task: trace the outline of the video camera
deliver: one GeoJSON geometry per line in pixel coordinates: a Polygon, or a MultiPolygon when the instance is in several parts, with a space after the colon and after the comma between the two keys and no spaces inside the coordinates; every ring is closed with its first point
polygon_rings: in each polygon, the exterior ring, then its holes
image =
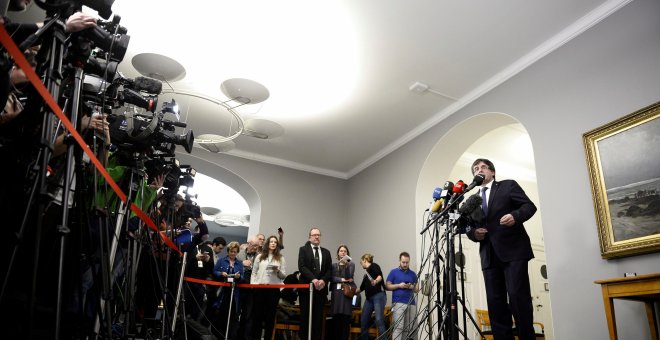
{"type": "MultiPolygon", "coordinates": [[[[189,130],[186,134],[180,135],[175,135],[175,127],[186,127],[185,123],[164,119],[165,110],[151,115],[127,111],[122,114],[109,115],[108,120],[110,123],[110,133],[113,144],[117,145],[120,149],[125,149],[133,151],[149,151],[150,148],[160,151],[159,156],[170,157],[174,156],[174,150],[176,145],[182,145],[186,151],[191,154],[194,138],[193,132],[189,130]]],[[[164,103],[168,105],[171,103],[164,103]]]]}
{"type": "Polygon", "coordinates": [[[192,218],[194,219],[201,216],[201,210],[199,206],[192,198],[196,198],[196,194],[195,196],[188,195],[187,190],[183,193],[185,193],[183,206],[180,210],[181,216],[184,220],[188,218],[192,218]]]}

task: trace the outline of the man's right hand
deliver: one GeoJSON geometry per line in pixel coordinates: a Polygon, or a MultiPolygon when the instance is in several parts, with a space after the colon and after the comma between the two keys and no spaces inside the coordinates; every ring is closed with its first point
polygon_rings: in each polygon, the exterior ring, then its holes
{"type": "Polygon", "coordinates": [[[477,228],[474,233],[475,239],[476,239],[480,241],[484,239],[486,234],[488,233],[488,230],[485,228],[477,228]]]}
{"type": "Polygon", "coordinates": [[[243,260],[243,266],[246,267],[251,267],[252,263],[251,261],[246,259],[247,260],[243,260]]]}

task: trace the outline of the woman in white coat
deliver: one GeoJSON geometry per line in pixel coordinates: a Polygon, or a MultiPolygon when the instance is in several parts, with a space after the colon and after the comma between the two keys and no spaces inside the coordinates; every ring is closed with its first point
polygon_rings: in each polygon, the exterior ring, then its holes
{"type": "MultiPolygon", "coordinates": [[[[269,236],[265,243],[261,253],[255,256],[250,284],[282,284],[283,280],[286,276],[285,263],[285,257],[280,253],[279,242],[277,236],[269,236]]],[[[252,339],[261,339],[262,330],[265,330],[264,339],[271,339],[276,310],[280,297],[280,288],[259,288],[254,291],[255,297],[254,301],[258,301],[261,306],[256,308],[253,322],[252,339]]]]}

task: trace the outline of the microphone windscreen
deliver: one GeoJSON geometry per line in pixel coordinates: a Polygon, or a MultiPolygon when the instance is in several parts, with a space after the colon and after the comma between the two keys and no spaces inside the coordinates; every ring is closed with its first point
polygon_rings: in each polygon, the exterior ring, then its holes
{"type": "Polygon", "coordinates": [[[439,199],[435,201],[432,207],[431,212],[434,213],[438,212],[442,206],[444,202],[444,200],[443,199],[439,199]]]}
{"type": "Polygon", "coordinates": [[[436,188],[435,189],[433,193],[433,198],[434,200],[438,200],[438,199],[442,198],[442,188],[438,188],[440,187],[436,188]]]}
{"type": "Polygon", "coordinates": [[[465,183],[461,180],[460,180],[458,181],[457,181],[453,188],[453,193],[461,193],[464,191],[465,187],[465,183]]]}
{"type": "Polygon", "coordinates": [[[467,198],[467,199],[459,209],[459,213],[464,214],[469,214],[474,210],[481,207],[482,202],[482,198],[478,195],[471,195],[471,196],[467,198]]]}
{"type": "Polygon", "coordinates": [[[461,215],[466,216],[473,225],[480,226],[484,224],[484,217],[482,209],[481,210],[482,199],[477,193],[467,198],[464,204],[459,208],[459,212],[461,215]]]}
{"type": "Polygon", "coordinates": [[[446,181],[444,184],[443,190],[448,194],[451,194],[453,191],[454,183],[450,181],[446,181]]]}
{"type": "Polygon", "coordinates": [[[139,91],[143,91],[147,92],[151,94],[159,94],[162,89],[162,82],[155,79],[144,77],[136,77],[134,81],[134,85],[135,90],[139,91]]]}

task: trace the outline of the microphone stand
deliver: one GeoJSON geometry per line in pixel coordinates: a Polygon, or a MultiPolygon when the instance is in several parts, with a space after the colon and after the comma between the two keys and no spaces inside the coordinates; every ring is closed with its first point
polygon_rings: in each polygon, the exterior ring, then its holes
{"type": "MultiPolygon", "coordinates": [[[[456,207],[467,192],[475,186],[470,185],[469,189],[453,196],[445,208],[439,213],[428,221],[426,226],[420,234],[426,232],[431,226],[435,226],[435,231],[442,222],[448,222],[445,232],[445,239],[447,242],[445,269],[446,286],[445,303],[449,308],[446,317],[442,318],[442,308],[438,308],[438,320],[442,319],[439,329],[438,340],[443,333],[446,339],[451,340],[458,340],[460,332],[467,340],[467,333],[459,328],[458,321],[457,303],[460,302],[463,307],[463,324],[466,328],[466,316],[469,315],[471,320],[477,330],[479,329],[476,322],[470,313],[466,309],[463,299],[458,297],[458,292],[456,288],[456,271],[454,247],[454,230],[461,216],[454,218],[452,211],[457,210],[456,207]],[[445,326],[447,322],[449,326],[445,326]]],[[[440,297],[440,274],[439,269],[436,277],[437,293],[440,297]]],[[[459,238],[459,249],[462,254],[462,245],[460,235],[459,238]]],[[[464,273],[462,266],[461,273],[462,280],[464,280],[464,273]]],[[[436,258],[439,258],[439,253],[436,246],[436,258]]],[[[462,282],[462,289],[464,292],[464,281],[462,282]]],[[[479,331],[479,332],[483,339],[483,334],[479,331]]]]}

